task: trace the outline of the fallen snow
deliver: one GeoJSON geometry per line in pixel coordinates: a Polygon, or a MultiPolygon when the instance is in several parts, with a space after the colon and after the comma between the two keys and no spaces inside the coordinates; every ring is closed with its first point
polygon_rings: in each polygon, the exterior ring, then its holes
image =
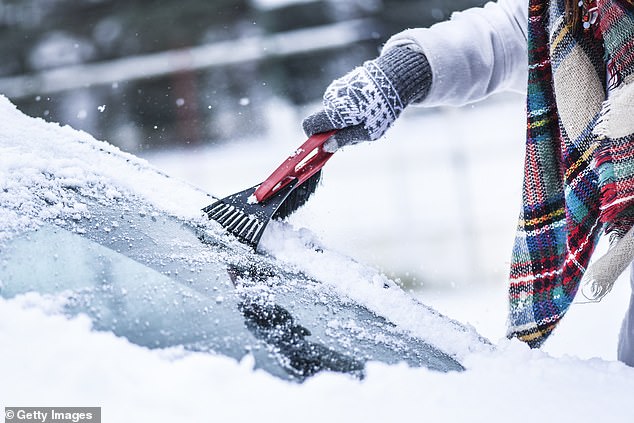
{"type": "Polygon", "coordinates": [[[0,300],[0,370],[3,376],[0,391],[3,406],[38,405],[101,406],[105,421],[125,422],[218,421],[242,422],[255,421],[307,422],[352,421],[384,422],[390,421],[497,422],[569,421],[580,422],[631,422],[631,394],[634,390],[634,370],[616,362],[570,358],[555,359],[539,351],[532,351],[518,342],[501,342],[498,352],[474,355],[466,360],[467,372],[443,374],[423,369],[411,369],[404,365],[390,366],[374,363],[368,365],[366,377],[362,382],[343,375],[321,373],[301,385],[282,381],[263,372],[251,370],[252,362],[248,358],[239,363],[227,358],[202,354],[186,354],[179,350],[153,351],[135,346],[108,333],[93,333],[86,318],[69,320],[44,312],[39,304],[42,300],[33,295],[10,301],[0,300]]]}
{"type": "MultiPolygon", "coordinates": [[[[497,349],[470,351],[463,338],[436,336],[439,344],[460,354],[467,371],[446,374],[399,365],[368,364],[367,377],[361,381],[343,375],[322,373],[300,385],[283,381],[253,369],[249,356],[241,363],[219,356],[185,352],[181,350],[147,350],[108,333],[92,331],[86,317],[68,319],[60,316],[50,299],[30,294],[10,300],[0,299],[0,406],[29,405],[102,406],[105,421],[201,421],[379,421],[420,420],[463,422],[596,421],[631,422],[631,397],[634,387],[634,369],[605,358],[584,359],[570,356],[553,357],[544,351],[529,350],[523,343],[492,337],[497,349]]],[[[196,219],[209,197],[179,179],[163,177],[147,161],[125,154],[105,143],[94,141],[89,135],[22,115],[4,98],[0,97],[0,202],[25,203],[36,193],[52,195],[23,212],[35,220],[83,212],[82,204],[56,200],[63,187],[72,186],[94,196],[139,195],[159,209],[183,218],[196,219]],[[63,152],[64,159],[52,159],[41,154],[43,144],[54,153],[63,152]],[[89,171],[81,164],[88,159],[94,164],[89,171]],[[64,175],[61,179],[49,178],[50,174],[64,175]],[[67,140],[77,141],[69,150],[67,140]],[[105,159],[100,149],[111,153],[105,159]]],[[[335,288],[382,311],[396,323],[415,332],[433,314],[421,313],[405,292],[381,296],[383,283],[390,281],[377,270],[329,249],[323,254],[300,248],[304,240],[316,236],[307,230],[291,231],[284,225],[272,225],[263,246],[289,265],[301,267],[309,274],[329,279],[335,288]]],[[[0,215],[0,234],[9,237],[12,231],[31,224],[6,214],[0,215]]],[[[460,319],[485,304],[486,298],[467,306],[460,319]]],[[[339,214],[336,219],[350,219],[339,214]]]]}

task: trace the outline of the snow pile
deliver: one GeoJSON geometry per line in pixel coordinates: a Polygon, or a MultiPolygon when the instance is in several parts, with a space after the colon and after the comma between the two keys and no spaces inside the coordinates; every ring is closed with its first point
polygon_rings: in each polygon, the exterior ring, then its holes
{"type": "Polygon", "coordinates": [[[29,405],[101,406],[104,421],[127,422],[145,421],[160,422],[185,421],[193,422],[220,421],[241,422],[264,421],[294,422],[299,419],[306,422],[351,421],[383,422],[390,421],[495,422],[573,421],[577,423],[607,421],[615,423],[631,421],[631,394],[634,390],[634,370],[619,363],[596,360],[584,361],[572,358],[555,359],[516,342],[503,342],[498,352],[475,355],[467,360],[467,372],[445,374],[400,365],[394,366],[372,363],[368,365],[366,378],[362,381],[338,374],[321,373],[301,385],[282,381],[263,372],[251,370],[252,363],[248,357],[240,363],[223,357],[200,354],[186,354],[179,350],[153,351],[135,346],[108,333],[92,333],[88,320],[81,318],[69,320],[42,312],[42,298],[32,296],[11,301],[0,300],[0,371],[4,377],[0,389],[1,406],[29,405]]]}
{"type": "Polygon", "coordinates": [[[304,229],[293,231],[286,225],[273,221],[269,225],[261,241],[260,248],[275,256],[277,260],[302,272],[315,279],[325,282],[342,295],[364,305],[379,315],[385,317],[400,328],[428,342],[461,361],[474,352],[482,352],[488,350],[487,341],[480,337],[474,329],[465,327],[448,319],[417,301],[409,294],[397,287],[395,283],[376,269],[353,260],[349,257],[327,248],[305,248],[318,243],[310,232],[304,229]]]}

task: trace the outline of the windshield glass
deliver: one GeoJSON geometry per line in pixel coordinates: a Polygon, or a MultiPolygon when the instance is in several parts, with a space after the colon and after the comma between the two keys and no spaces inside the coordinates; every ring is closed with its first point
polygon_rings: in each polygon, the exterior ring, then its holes
{"type": "Polygon", "coordinates": [[[404,361],[413,366],[423,366],[442,371],[463,369],[458,362],[430,345],[396,330],[394,326],[358,304],[334,294],[321,284],[302,275],[282,270],[266,257],[228,247],[212,234],[171,217],[145,210],[133,202],[120,201],[115,207],[90,204],[90,217],[60,222],[60,226],[47,224],[12,240],[4,250],[0,268],[1,294],[7,299],[31,290],[63,298],[63,312],[69,315],[86,314],[91,317],[95,329],[111,331],[137,344],[152,348],[182,346],[189,350],[221,353],[239,359],[249,352],[255,357],[256,366],[281,377],[300,380],[321,370],[346,372],[362,376],[365,361],[378,360],[389,363],[404,361]]]}

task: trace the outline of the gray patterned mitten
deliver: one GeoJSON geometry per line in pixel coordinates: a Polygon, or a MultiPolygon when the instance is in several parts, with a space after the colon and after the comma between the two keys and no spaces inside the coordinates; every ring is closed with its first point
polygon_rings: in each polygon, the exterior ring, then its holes
{"type": "Polygon", "coordinates": [[[367,62],[331,83],[325,92],[323,101],[324,109],[304,119],[303,128],[308,136],[336,129],[340,130],[323,146],[326,151],[333,152],[340,147],[365,141],[375,140],[381,137],[398,117],[406,106],[412,102],[422,100],[428,93],[432,78],[429,64],[424,54],[405,47],[394,47],[375,59],[367,62]]]}

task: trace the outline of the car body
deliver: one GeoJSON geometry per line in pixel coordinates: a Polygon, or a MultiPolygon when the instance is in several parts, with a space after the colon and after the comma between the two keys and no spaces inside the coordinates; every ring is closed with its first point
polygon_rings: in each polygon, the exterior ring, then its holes
{"type": "MultiPolygon", "coordinates": [[[[88,315],[95,330],[111,332],[136,344],[150,348],[182,347],[186,350],[225,355],[239,360],[251,353],[256,367],[282,378],[300,382],[322,370],[341,372],[363,378],[365,363],[375,361],[421,366],[440,371],[463,371],[459,354],[433,342],[444,329],[474,349],[488,347],[488,343],[473,331],[412,300],[406,306],[432,318],[427,328],[415,334],[370,307],[293,266],[288,266],[269,254],[256,253],[227,236],[218,224],[206,220],[198,207],[214,198],[187,184],[163,174],[145,162],[83,133],[24,116],[4,98],[0,103],[7,129],[0,133],[0,173],[4,179],[0,191],[0,296],[10,299],[33,291],[59,302],[59,312],[69,316],[88,315]],[[427,331],[436,334],[431,341],[418,335],[427,331]]],[[[385,284],[386,295],[400,289],[394,284],[385,284]]]]}

